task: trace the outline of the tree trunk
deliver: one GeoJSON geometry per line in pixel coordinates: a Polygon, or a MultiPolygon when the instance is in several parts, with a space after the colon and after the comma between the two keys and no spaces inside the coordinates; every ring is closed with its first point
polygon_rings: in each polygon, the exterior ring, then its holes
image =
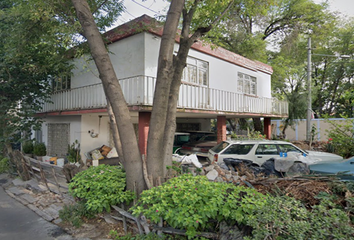
{"type": "Polygon", "coordinates": [[[83,29],[83,35],[87,40],[93,58],[99,73],[103,86],[106,97],[111,104],[114,115],[117,122],[117,126],[119,131],[120,139],[125,139],[122,142],[122,146],[124,158],[123,164],[126,172],[127,180],[127,188],[134,191],[139,195],[146,187],[143,176],[142,162],[139,149],[129,111],[121,88],[103,40],[99,32],[89,7],[86,0],[71,0],[76,10],[78,18],[83,29]]]}
{"type": "MultiPolygon", "coordinates": [[[[173,75],[173,54],[176,34],[182,10],[184,6],[184,1],[172,1],[168,12],[166,21],[161,41],[158,63],[157,77],[152,111],[148,137],[147,158],[147,166],[148,174],[152,176],[154,181],[159,177],[164,177],[166,172],[164,160],[166,160],[165,151],[157,151],[162,148],[166,150],[165,146],[165,130],[167,115],[168,104],[171,84],[173,75]]],[[[173,130],[173,122],[172,122],[169,128],[169,137],[173,130]]]]}
{"type": "Polygon", "coordinates": [[[261,118],[253,118],[254,130],[255,131],[257,131],[263,133],[264,131],[262,123],[263,122],[259,119],[261,118]]]}
{"type": "Polygon", "coordinates": [[[116,120],[110,103],[109,103],[107,99],[108,104],[107,108],[109,117],[110,119],[110,127],[112,134],[115,148],[116,148],[118,154],[119,160],[122,164],[124,162],[124,158],[122,146],[120,138],[116,120]]]}

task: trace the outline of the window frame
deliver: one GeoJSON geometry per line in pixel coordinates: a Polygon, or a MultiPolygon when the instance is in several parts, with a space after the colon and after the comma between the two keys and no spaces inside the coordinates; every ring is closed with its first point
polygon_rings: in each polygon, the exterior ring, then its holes
{"type": "Polygon", "coordinates": [[[57,92],[71,89],[71,75],[69,74],[62,74],[62,75],[55,77],[52,78],[52,88],[53,92],[57,92]]]}
{"type": "Polygon", "coordinates": [[[256,77],[240,72],[238,72],[237,77],[237,92],[250,95],[257,96],[257,84],[258,82],[256,77]]]}
{"type": "Polygon", "coordinates": [[[187,59],[186,66],[183,70],[182,77],[182,82],[188,84],[194,85],[203,86],[207,87],[209,84],[209,63],[206,61],[192,57],[187,56],[187,59]]]}

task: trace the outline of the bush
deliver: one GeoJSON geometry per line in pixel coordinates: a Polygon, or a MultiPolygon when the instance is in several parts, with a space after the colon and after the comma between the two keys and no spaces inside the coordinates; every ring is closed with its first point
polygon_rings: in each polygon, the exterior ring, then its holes
{"type": "Polygon", "coordinates": [[[214,230],[219,222],[223,221],[245,223],[247,215],[259,208],[266,202],[267,197],[253,189],[242,187],[237,187],[231,184],[215,182],[211,182],[204,176],[193,176],[189,173],[172,179],[162,185],[145,191],[141,194],[137,204],[131,208],[133,215],[137,216],[143,214],[154,223],[158,223],[162,217],[170,226],[175,228],[186,229],[189,237],[195,236],[198,231],[206,229],[214,230]],[[213,219],[218,221],[213,223],[213,219]]]}
{"type": "Polygon", "coordinates": [[[23,142],[22,149],[25,154],[32,154],[34,149],[33,142],[32,140],[25,140],[27,141],[23,142]]]}
{"type": "Polygon", "coordinates": [[[313,207],[312,211],[307,210],[301,203],[293,198],[282,196],[278,196],[269,199],[265,205],[263,205],[252,214],[249,214],[246,219],[246,225],[253,227],[252,236],[244,238],[249,240],[278,239],[353,239],[354,235],[354,229],[350,224],[349,218],[343,210],[337,209],[335,208],[334,204],[329,201],[324,201],[320,204],[313,207]]]}
{"type": "MultiPolygon", "coordinates": [[[[2,158],[0,161],[0,174],[3,173],[4,173],[8,172],[9,168],[9,159],[7,158],[2,158]]],[[[1,155],[0,157],[1,159],[1,155]]]]}
{"type": "Polygon", "coordinates": [[[343,116],[344,120],[342,121],[331,121],[331,120],[327,118],[326,120],[331,126],[330,130],[326,130],[326,131],[330,140],[331,147],[334,151],[336,153],[340,155],[345,158],[349,157],[354,156],[354,127],[353,129],[354,123],[354,119],[349,119],[343,116]]]}
{"type": "Polygon", "coordinates": [[[80,227],[81,226],[83,221],[83,217],[91,218],[94,216],[88,212],[85,207],[84,203],[80,202],[72,205],[64,205],[63,210],[62,208],[59,212],[59,216],[64,222],[68,222],[72,224],[72,225],[76,227],[80,227]]]}
{"type": "Polygon", "coordinates": [[[37,156],[46,156],[46,147],[44,143],[39,143],[37,141],[34,145],[33,150],[33,154],[37,156]]]}
{"type": "Polygon", "coordinates": [[[111,208],[111,205],[115,205],[121,203],[130,201],[134,199],[134,194],[129,191],[125,191],[126,183],[125,173],[121,166],[111,166],[102,164],[96,167],[91,167],[83,171],[76,174],[69,185],[69,191],[71,195],[79,200],[84,201],[87,210],[92,213],[99,213],[105,210],[109,212],[111,208]]]}
{"type": "Polygon", "coordinates": [[[68,145],[68,152],[67,157],[69,161],[69,162],[74,163],[79,162],[81,161],[80,148],[80,144],[77,139],[71,144],[73,145],[68,145]]]}

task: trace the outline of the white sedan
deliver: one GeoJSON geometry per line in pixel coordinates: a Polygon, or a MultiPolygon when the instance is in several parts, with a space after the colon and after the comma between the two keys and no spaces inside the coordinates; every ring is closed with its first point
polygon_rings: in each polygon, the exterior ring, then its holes
{"type": "Polygon", "coordinates": [[[306,151],[299,148],[291,143],[283,141],[261,140],[231,140],[222,142],[209,150],[208,155],[209,162],[215,162],[219,164],[223,163],[225,158],[232,158],[236,159],[249,160],[260,166],[266,161],[272,158],[276,159],[289,158],[289,156],[294,157],[307,164],[310,165],[327,162],[337,162],[343,160],[341,156],[331,153],[312,151],[306,151]]]}

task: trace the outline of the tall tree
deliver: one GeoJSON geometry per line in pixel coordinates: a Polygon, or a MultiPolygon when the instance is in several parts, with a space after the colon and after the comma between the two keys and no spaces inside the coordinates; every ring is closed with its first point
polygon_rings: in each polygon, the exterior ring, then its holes
{"type": "Polygon", "coordinates": [[[41,17],[35,15],[29,8],[25,9],[20,1],[3,0],[0,4],[0,141],[5,144],[8,153],[12,151],[10,143],[18,133],[29,130],[36,125],[37,119],[33,116],[40,108],[43,102],[47,100],[51,90],[48,76],[54,76],[64,72],[71,67],[66,63],[68,59],[64,56],[65,49],[60,43],[60,36],[53,36],[51,32],[54,23],[44,11],[41,17]]]}
{"type": "Polygon", "coordinates": [[[148,139],[147,160],[149,173],[153,175],[153,179],[167,175],[167,166],[172,164],[173,135],[176,128],[176,112],[178,96],[183,70],[185,66],[189,50],[193,44],[210,31],[225,15],[235,1],[218,1],[218,2],[206,0],[202,1],[197,0],[195,1],[171,1],[171,5],[167,17],[162,38],[159,57],[156,88],[154,98],[154,102],[148,139]],[[182,13],[182,27],[180,35],[179,49],[175,57],[173,54],[173,49],[175,42],[176,33],[181,13],[182,13]],[[161,146],[163,146],[163,151],[155,151],[161,146]]]}
{"type": "MultiPolygon", "coordinates": [[[[209,0],[200,0],[190,1],[172,0],[170,6],[167,16],[162,37],[159,56],[157,78],[152,115],[148,140],[147,161],[147,167],[148,173],[152,175],[154,179],[166,177],[166,166],[171,164],[172,160],[172,148],[173,134],[175,130],[175,125],[177,98],[183,69],[186,63],[188,51],[194,42],[211,30],[214,25],[223,17],[233,2],[234,1],[221,1],[217,2],[209,0]],[[174,57],[173,52],[176,39],[176,34],[180,21],[181,14],[183,15],[182,28],[180,35],[180,47],[176,56],[174,57]]],[[[94,60],[98,69],[103,84],[107,99],[110,103],[117,122],[120,139],[124,139],[122,146],[124,157],[124,166],[127,172],[127,184],[130,189],[135,188],[139,194],[146,186],[143,180],[142,163],[128,109],[121,89],[117,78],[115,74],[102,38],[97,28],[88,3],[84,0],[71,0],[75,8],[83,30],[83,35],[87,40],[94,60]]]]}

